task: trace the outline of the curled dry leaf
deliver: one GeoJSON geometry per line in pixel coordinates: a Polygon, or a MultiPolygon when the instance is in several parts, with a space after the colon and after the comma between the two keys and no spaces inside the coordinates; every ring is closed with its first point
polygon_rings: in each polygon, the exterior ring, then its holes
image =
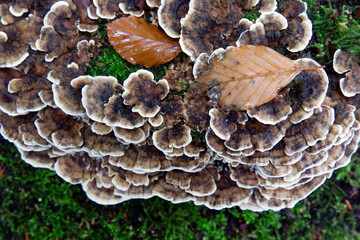
{"type": "Polygon", "coordinates": [[[120,55],[120,56],[133,64],[138,64],[143,65],[146,67],[151,67],[156,65],[160,65],[172,60],[174,58],[182,51],[178,42],[170,38],[161,30],[154,25],[150,25],[142,18],[138,18],[134,16],[124,17],[107,24],[107,33],[111,44],[120,55]]]}
{"type": "Polygon", "coordinates": [[[263,46],[242,45],[241,47],[231,47],[216,56],[216,52],[210,57],[208,69],[204,71],[197,77],[197,81],[207,83],[212,85],[219,84],[220,98],[218,103],[222,106],[228,106],[233,105],[242,110],[246,110],[252,107],[258,106],[268,102],[277,96],[280,89],[288,85],[294,78],[298,74],[304,70],[309,70],[323,67],[305,68],[300,68],[298,64],[270,48],[263,46]]]}

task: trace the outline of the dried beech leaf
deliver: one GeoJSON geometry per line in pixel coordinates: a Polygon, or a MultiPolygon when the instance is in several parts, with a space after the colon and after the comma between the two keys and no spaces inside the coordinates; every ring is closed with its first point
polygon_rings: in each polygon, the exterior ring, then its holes
{"type": "Polygon", "coordinates": [[[146,67],[151,67],[156,65],[160,65],[172,60],[174,58],[182,51],[177,41],[170,38],[162,31],[154,25],[150,25],[142,18],[138,18],[134,16],[124,17],[107,24],[107,33],[111,44],[120,55],[120,56],[133,64],[138,64],[143,65],[146,67]]]}
{"type": "Polygon", "coordinates": [[[261,105],[268,102],[277,96],[280,89],[288,85],[294,78],[298,74],[303,70],[309,70],[315,68],[301,68],[293,61],[265,46],[260,46],[244,45],[240,47],[230,48],[218,57],[215,57],[210,60],[210,68],[199,76],[197,80],[201,82],[206,82],[211,84],[220,83],[220,100],[219,104],[228,106],[233,105],[242,110],[246,110],[252,107],[261,105]]]}

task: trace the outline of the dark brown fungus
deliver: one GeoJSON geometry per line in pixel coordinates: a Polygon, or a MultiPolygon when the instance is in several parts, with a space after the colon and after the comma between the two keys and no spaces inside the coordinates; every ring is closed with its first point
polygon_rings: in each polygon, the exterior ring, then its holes
{"type": "Polygon", "coordinates": [[[123,85],[124,91],[122,95],[124,99],[124,104],[129,105],[134,105],[131,111],[139,113],[143,117],[154,117],[160,110],[161,101],[165,98],[169,91],[169,87],[167,81],[163,79],[156,82],[153,80],[154,76],[151,72],[144,70],[138,70],[137,72],[133,73],[125,80],[123,85]]]}

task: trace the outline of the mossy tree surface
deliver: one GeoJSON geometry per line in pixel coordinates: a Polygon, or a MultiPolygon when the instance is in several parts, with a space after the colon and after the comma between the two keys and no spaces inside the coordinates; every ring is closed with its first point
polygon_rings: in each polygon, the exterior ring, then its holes
{"type": "MultiPolygon", "coordinates": [[[[22,161],[15,147],[1,139],[0,144],[0,239],[321,239],[357,239],[360,234],[360,202],[360,157],[356,153],[348,166],[335,172],[334,176],[305,200],[299,203],[292,209],[287,209],[277,212],[256,213],[235,208],[215,211],[189,203],[175,204],[156,198],[145,200],[133,200],[113,206],[101,206],[89,200],[79,185],[75,186],[65,182],[52,171],[44,169],[36,169],[22,161]]],[[[327,65],[331,63],[333,52],[338,48],[351,51],[360,56],[359,1],[330,1],[305,0],[308,4],[308,14],[313,23],[314,35],[306,52],[322,64],[327,65]]],[[[98,33],[105,43],[104,51],[92,62],[87,74],[114,76],[122,83],[130,73],[144,67],[134,66],[120,58],[106,40],[104,24],[98,33]]],[[[158,80],[163,76],[166,66],[161,66],[150,69],[158,80]]],[[[200,139],[204,136],[193,130],[192,135],[200,139]]]]}

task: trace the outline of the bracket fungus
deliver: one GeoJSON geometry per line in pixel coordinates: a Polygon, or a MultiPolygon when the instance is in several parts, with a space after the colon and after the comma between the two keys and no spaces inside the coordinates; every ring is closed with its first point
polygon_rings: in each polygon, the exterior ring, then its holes
{"type": "MultiPolygon", "coordinates": [[[[0,6],[0,132],[3,137],[16,145],[20,152],[22,159],[33,166],[52,169],[67,182],[80,184],[90,199],[100,204],[116,204],[135,198],[148,198],[157,196],[175,203],[189,201],[215,209],[238,207],[255,211],[276,210],[292,207],[320,186],[336,170],[348,164],[360,141],[359,70],[357,58],[339,50],[335,52],[333,68],[341,75],[329,79],[324,69],[312,59],[304,58],[293,61],[269,48],[281,49],[288,56],[294,56],[288,52],[303,51],[312,36],[312,25],[306,14],[307,4],[300,0],[284,0],[278,10],[276,0],[259,1],[255,0],[212,1],[206,0],[139,0],[75,1],[46,1],[35,5],[30,1],[8,1],[0,6]],[[184,55],[174,59],[160,80],[156,80],[150,71],[142,69],[130,74],[122,84],[116,77],[86,75],[87,67],[103,46],[103,41],[91,34],[101,19],[113,19],[128,14],[139,16],[150,10],[153,17],[170,37],[178,38],[184,55]],[[253,22],[244,17],[247,10],[260,11],[260,17],[253,22]],[[328,83],[339,86],[330,89],[328,83]]],[[[148,61],[143,55],[141,64],[147,66],[148,61]]],[[[170,39],[178,47],[178,39],[170,39]]]]}

